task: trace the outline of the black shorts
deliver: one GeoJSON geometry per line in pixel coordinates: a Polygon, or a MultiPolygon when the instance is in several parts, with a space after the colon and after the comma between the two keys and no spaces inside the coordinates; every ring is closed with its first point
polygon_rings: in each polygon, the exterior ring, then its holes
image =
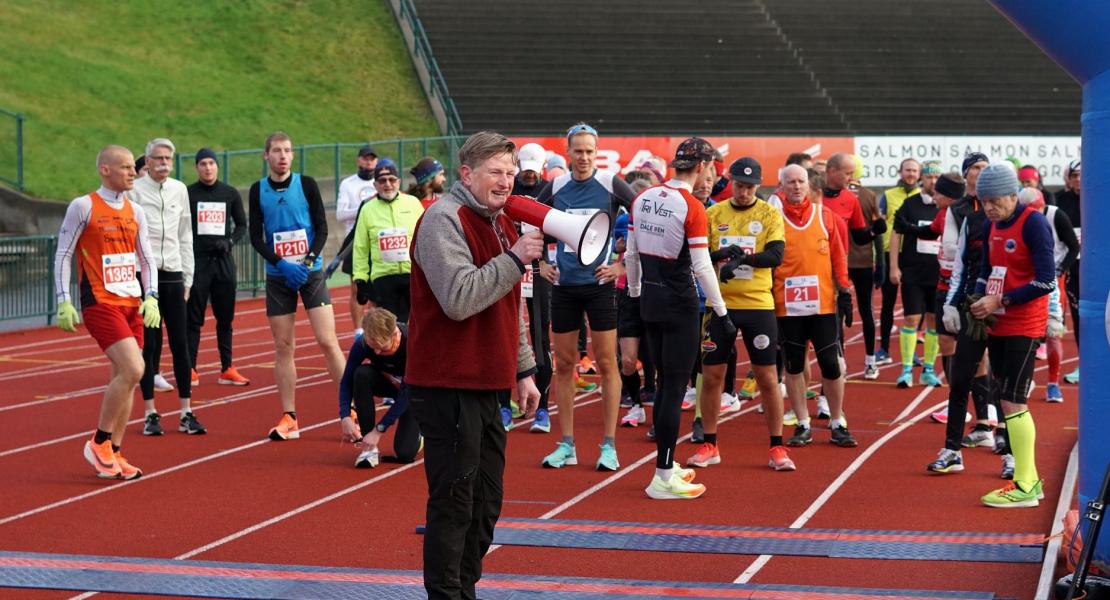
{"type": "Polygon", "coordinates": [[[949,332],[946,328],[943,322],[943,307],[947,298],[948,290],[937,289],[934,303],[935,325],[935,329],[938,335],[943,335],[954,337],[960,332],[949,332]]]}
{"type": "Polygon", "coordinates": [[[552,332],[556,334],[573,332],[577,332],[581,326],[584,313],[588,319],[591,331],[607,331],[617,329],[616,289],[613,282],[602,285],[554,286],[551,301],[551,315],[552,332]]]}
{"type": "Polygon", "coordinates": [[[278,316],[292,314],[296,312],[298,294],[306,310],[331,305],[331,300],[325,276],[323,270],[309,272],[307,282],[297,290],[293,290],[287,287],[283,276],[266,275],[266,316],[278,316]]]}
{"type": "MultiPolygon", "coordinates": [[[[773,309],[757,310],[752,309],[736,310],[729,309],[728,316],[742,337],[751,364],[759,366],[775,365],[777,361],[777,347],[778,333],[777,320],[773,309]]],[[[719,346],[711,352],[702,354],[702,363],[706,365],[715,365],[726,364],[732,354],[734,343],[724,346],[719,346]]]]}
{"type": "Polygon", "coordinates": [[[618,291],[618,313],[617,326],[618,338],[642,338],[644,330],[643,322],[640,314],[639,299],[630,297],[626,289],[618,291]]]}
{"type": "Polygon", "coordinates": [[[904,315],[922,315],[935,312],[936,286],[923,284],[909,283],[902,281],[900,288],[902,300],[904,315]]]}
{"type": "Polygon", "coordinates": [[[791,374],[802,373],[807,365],[805,353],[811,341],[824,379],[835,379],[840,376],[839,359],[841,349],[839,342],[839,320],[836,314],[814,315],[778,318],[778,326],[786,371],[791,374]]]}

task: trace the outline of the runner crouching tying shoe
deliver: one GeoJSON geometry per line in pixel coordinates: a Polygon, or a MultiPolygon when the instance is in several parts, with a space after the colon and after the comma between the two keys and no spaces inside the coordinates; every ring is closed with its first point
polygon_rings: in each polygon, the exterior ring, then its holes
{"type": "MultiPolygon", "coordinates": [[[[783,403],[777,381],[775,341],[778,337],[772,290],[772,270],[782,262],[785,246],[781,212],[754,195],[761,182],[761,166],[754,159],[746,157],[734,162],[729,168],[732,196],[707,210],[709,248],[717,248],[709,257],[720,267],[721,291],[731,322],[743,335],[744,343],[758,383],[770,440],[769,466],[776,470],[794,470],[795,466],[783,445],[782,430],[783,403]]],[[[687,460],[687,466],[704,467],[721,462],[717,439],[717,423],[726,367],[735,343],[735,339],[703,354],[702,362],[702,391],[700,399],[705,440],[698,452],[687,460]]]]}
{"type": "Polygon", "coordinates": [[[708,322],[709,338],[702,343],[708,350],[728,346],[735,338],[735,327],[729,319],[708,251],[707,222],[704,206],[692,195],[693,185],[709,166],[715,156],[712,146],[701,138],[689,138],[680,144],[671,165],[676,171],[675,177],[664,184],[644,191],[634,202],[631,213],[625,262],[627,267],[629,296],[641,297],[640,309],[653,361],[662,377],[662,393],[653,406],[657,451],[655,475],[645,491],[653,499],[695,499],[705,492],[704,485],[691,483],[694,473],[673,464],[674,451],[680,425],[681,403],[687,381],[694,365],[700,333],[698,319],[699,301],[691,276],[691,269],[704,290],[714,314],[708,322]]]}
{"type": "Polygon", "coordinates": [[[137,203],[128,200],[124,193],[132,188],[135,177],[134,158],[125,147],[111,145],[101,150],[96,159],[102,186],[96,191],[70,202],[59,233],[54,273],[55,292],[58,303],[57,325],[65,331],[74,332],[79,319],[69,294],[72,257],[77,254],[81,303],[87,329],[111,362],[111,377],[103,396],[98,424],[93,438],[85,443],[84,456],[101,478],[135,479],[142,475],[142,471],[128,462],[120,451],[137,384],[145,371],[142,350],[144,327],[159,327],[161,322],[157,298],[157,274],[149,241],[144,213],[137,203]],[[136,277],[136,269],[140,266],[144,281],[141,288],[136,277]],[[140,303],[143,288],[150,291],[140,303]]]}
{"type": "Polygon", "coordinates": [[[1046,330],[1048,296],[1056,285],[1053,257],[1053,239],[1048,222],[1040,212],[1018,203],[1018,181],[1014,170],[1007,164],[990,164],[981,171],[977,184],[977,195],[982,201],[990,223],[975,290],[978,298],[970,307],[973,320],[983,321],[992,315],[996,319],[988,330],[987,350],[992,374],[995,378],[1014,459],[1014,475],[1011,484],[982,496],[982,503],[991,507],[1005,508],[1038,506],[1044,482],[1038,478],[1034,451],[1036,430],[1026,402],[1035,361],[1034,354],[1046,330]]]}
{"type": "Polygon", "coordinates": [[[383,308],[372,308],[365,313],[361,326],[363,333],[357,335],[351,348],[339,387],[339,410],[343,439],[358,444],[362,450],[355,462],[355,467],[372,468],[379,464],[378,444],[381,437],[395,421],[398,425],[393,444],[396,462],[411,463],[420,448],[420,434],[416,420],[408,408],[408,394],[404,382],[407,340],[407,325],[398,322],[394,314],[383,308]],[[377,424],[374,396],[396,398],[394,403],[377,424]]]}
{"type": "Polygon", "coordinates": [[[831,442],[842,447],[855,447],[857,443],[850,433],[843,415],[844,376],[839,338],[838,309],[851,326],[852,304],[844,243],[834,220],[839,218],[826,207],[813,205],[807,195],[809,184],[807,170],[795,165],[783,168],[785,252],[782,263],[774,270],[774,293],[780,340],[784,355],[788,395],[797,420],[794,434],[788,442],[788,446],[805,446],[813,441],[805,395],[806,345],[812,342],[822,375],[823,385],[830,407],[831,442]]]}

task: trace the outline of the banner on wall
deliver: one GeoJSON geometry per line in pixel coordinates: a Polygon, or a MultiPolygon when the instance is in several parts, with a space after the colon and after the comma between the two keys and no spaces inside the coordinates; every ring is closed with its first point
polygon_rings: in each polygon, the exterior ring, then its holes
{"type": "MultiPolygon", "coordinates": [[[[707,140],[724,154],[726,164],[743,156],[753,156],[763,167],[764,186],[778,185],[778,171],[790,153],[805,152],[817,159],[825,159],[837,152],[856,153],[864,164],[863,185],[871,187],[892,186],[898,179],[898,168],[903,158],[912,157],[920,161],[939,160],[946,171],[959,171],[964,156],[969,152],[983,152],[994,162],[1013,156],[1024,164],[1037,166],[1046,186],[1062,186],[1064,173],[1069,163],[1081,157],[1081,140],[1080,136],[868,136],[846,137],[729,137],[705,136],[707,140]]],[[[638,167],[651,156],[658,156],[669,162],[675,149],[685,136],[604,136],[600,138],[597,163],[599,168],[626,173],[638,167]]],[[[519,145],[532,142],[538,143],[546,149],[566,156],[566,140],[561,137],[515,137],[514,141],[519,145]]]]}
{"type": "Polygon", "coordinates": [[[1065,171],[1069,163],[1080,158],[1081,140],[1080,136],[856,136],[854,140],[854,151],[861,159],[864,165],[863,185],[877,187],[894,185],[897,180],[900,163],[904,158],[911,157],[920,161],[933,160],[941,161],[943,171],[959,171],[964,157],[968,152],[983,152],[993,163],[1010,157],[1016,157],[1024,164],[1038,167],[1044,186],[1062,186],[1065,171]]]}
{"type": "MultiPolygon", "coordinates": [[[[707,140],[724,155],[726,164],[744,156],[751,156],[761,163],[764,186],[778,185],[778,170],[792,152],[805,152],[817,159],[826,159],[835,152],[853,152],[853,139],[849,137],[728,137],[706,136],[707,140]]],[[[598,168],[626,173],[637,168],[653,155],[661,157],[668,162],[673,158],[675,149],[687,136],[631,137],[609,136],[602,135],[599,141],[597,164],[598,168]]],[[[513,137],[518,146],[533,142],[540,144],[547,150],[566,155],[566,139],[561,137],[513,137]]]]}

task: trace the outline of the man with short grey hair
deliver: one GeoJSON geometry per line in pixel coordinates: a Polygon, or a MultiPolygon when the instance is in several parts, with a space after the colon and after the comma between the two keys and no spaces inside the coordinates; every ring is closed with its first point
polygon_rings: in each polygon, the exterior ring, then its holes
{"type": "MultiPolygon", "coordinates": [[[[192,413],[190,404],[192,367],[186,332],[188,299],[194,272],[193,236],[191,213],[187,187],[180,181],[171,177],[175,145],[167,138],[155,138],[148,143],[145,151],[148,173],[135,181],[129,197],[143,209],[148,225],[148,231],[158,275],[157,297],[168,336],[181,410],[178,430],[188,434],[205,434],[206,430],[192,413]]],[[[154,378],[158,373],[162,342],[162,328],[158,327],[145,329],[143,351],[145,370],[140,384],[145,404],[144,436],[161,436],[163,431],[154,400],[154,378]]]]}
{"type": "Polygon", "coordinates": [[[460,180],[424,213],[412,238],[411,302],[406,377],[410,401],[425,441],[425,469],[428,485],[427,523],[424,540],[424,580],[429,599],[475,599],[475,587],[482,573],[482,558],[490,546],[502,503],[506,434],[500,418],[501,402],[515,385],[521,409],[528,414],[541,396],[534,382],[535,364],[520,306],[520,283],[526,265],[539,258],[545,248],[542,233],[535,231],[517,236],[513,223],[502,211],[510,196],[517,167],[515,143],[494,131],[472,134],[459,150],[460,180]],[[451,353],[441,351],[450,344],[451,353]]]}

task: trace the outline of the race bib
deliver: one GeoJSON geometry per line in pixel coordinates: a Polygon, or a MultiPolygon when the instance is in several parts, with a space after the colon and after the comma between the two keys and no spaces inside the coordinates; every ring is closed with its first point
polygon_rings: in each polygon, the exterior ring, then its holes
{"type": "Polygon", "coordinates": [[[814,275],[805,275],[803,276],[787,277],[785,281],[785,297],[787,316],[805,316],[818,314],[820,306],[820,290],[818,277],[814,275]]]}
{"type": "MultiPolygon", "coordinates": [[[[924,240],[920,238],[917,238],[916,243],[916,249],[919,254],[929,254],[936,255],[939,253],[941,244],[940,240],[924,240]]],[[[928,220],[918,220],[918,226],[927,226],[931,225],[932,221],[928,220]]]]}
{"type": "Polygon", "coordinates": [[[410,261],[409,252],[408,231],[404,228],[388,228],[378,231],[378,245],[382,262],[390,263],[405,262],[410,261]]]}
{"type": "Polygon", "coordinates": [[[121,297],[141,297],[141,288],[136,277],[136,254],[132,253],[108,254],[102,256],[102,280],[107,291],[121,297]]]}
{"type": "Polygon", "coordinates": [[[533,291],[534,275],[532,265],[530,265],[525,265],[525,270],[521,282],[521,295],[525,298],[533,298],[533,291]]]}
{"type": "Polygon", "coordinates": [[[275,232],[273,236],[273,244],[275,253],[281,258],[297,263],[302,262],[306,256],[308,252],[307,232],[304,228],[296,230],[281,232],[275,232]]]}
{"type": "Polygon", "coordinates": [[[226,208],[226,203],[214,202],[197,202],[197,235],[206,235],[223,236],[225,232],[226,218],[227,213],[226,208]]]}
{"type": "MultiPolygon", "coordinates": [[[[731,246],[738,246],[748,255],[754,254],[755,250],[756,240],[756,236],[721,236],[719,246],[719,250],[731,246]]],[[[734,276],[738,279],[751,280],[753,276],[753,270],[751,266],[747,265],[742,265],[734,270],[734,276]]]]}
{"type": "MultiPolygon", "coordinates": [[[[586,209],[566,209],[565,212],[572,215],[584,215],[588,216],[599,212],[599,209],[592,209],[588,208],[586,209]]],[[[573,248],[566,244],[563,244],[563,252],[570,254],[574,254],[575,252],[573,248]]]]}
{"type": "MultiPolygon", "coordinates": [[[[987,295],[999,295],[1003,294],[1007,267],[1001,266],[993,266],[991,274],[987,282],[986,291],[987,295]]],[[[1005,314],[1005,308],[1001,305],[996,309],[995,314],[1005,314]]]]}

